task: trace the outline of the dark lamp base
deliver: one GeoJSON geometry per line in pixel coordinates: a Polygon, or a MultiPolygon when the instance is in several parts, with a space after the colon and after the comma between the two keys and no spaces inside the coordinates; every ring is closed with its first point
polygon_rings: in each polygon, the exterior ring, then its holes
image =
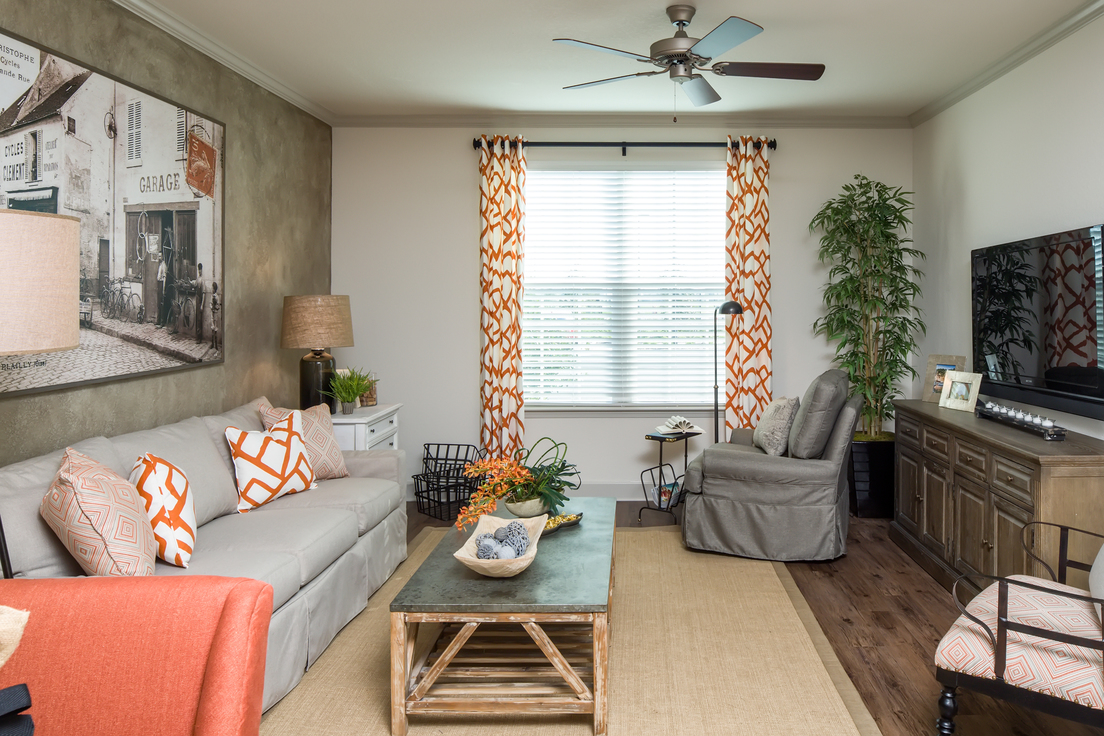
{"type": "Polygon", "coordinates": [[[325,395],[321,392],[330,390],[330,383],[336,369],[335,361],[332,355],[319,349],[304,356],[300,363],[300,409],[306,409],[319,404],[326,404],[329,408],[331,414],[336,413],[336,399],[325,395]]]}

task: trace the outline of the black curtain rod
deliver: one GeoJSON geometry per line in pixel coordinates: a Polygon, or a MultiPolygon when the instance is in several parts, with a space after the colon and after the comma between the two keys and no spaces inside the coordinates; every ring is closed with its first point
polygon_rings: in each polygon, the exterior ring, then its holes
{"type": "MultiPolygon", "coordinates": [[[[594,141],[577,142],[567,141],[527,141],[523,144],[527,147],[553,147],[557,148],[576,147],[608,147],[621,148],[624,156],[626,148],[710,148],[727,147],[727,142],[710,141],[706,142],[632,142],[594,141]]],[[[476,137],[473,141],[473,150],[480,150],[482,139],[476,137]]],[[[770,139],[767,147],[771,150],[777,150],[777,143],[776,139],[770,139]]],[[[761,141],[756,140],[753,145],[757,151],[761,147],[761,141]]],[[[734,141],[738,148],[740,141],[734,141]]]]}

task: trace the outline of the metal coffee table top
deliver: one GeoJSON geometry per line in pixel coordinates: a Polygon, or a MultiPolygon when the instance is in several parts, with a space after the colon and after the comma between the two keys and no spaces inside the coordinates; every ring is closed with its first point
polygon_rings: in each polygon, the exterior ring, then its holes
{"type": "MultiPolygon", "coordinates": [[[[606,612],[608,607],[616,500],[610,498],[578,497],[567,502],[559,513],[583,513],[583,519],[577,526],[560,529],[550,536],[540,538],[535,558],[526,570],[511,578],[493,578],[481,576],[452,557],[473,532],[471,527],[462,533],[452,528],[392,601],[390,607],[391,612],[521,613],[606,612]]],[[[495,516],[512,517],[505,509],[500,509],[495,516]]]]}

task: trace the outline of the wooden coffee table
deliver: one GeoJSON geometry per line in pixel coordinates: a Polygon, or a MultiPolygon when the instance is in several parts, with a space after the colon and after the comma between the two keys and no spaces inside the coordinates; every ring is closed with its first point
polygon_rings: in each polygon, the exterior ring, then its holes
{"type": "Polygon", "coordinates": [[[529,568],[513,578],[488,578],[471,571],[452,556],[470,534],[450,530],[391,603],[391,656],[392,734],[406,735],[408,714],[428,713],[593,713],[595,735],[606,734],[608,709],[609,612],[613,580],[614,500],[605,498],[574,498],[566,505],[566,513],[584,512],[582,523],[540,539],[536,556],[529,568]]]}

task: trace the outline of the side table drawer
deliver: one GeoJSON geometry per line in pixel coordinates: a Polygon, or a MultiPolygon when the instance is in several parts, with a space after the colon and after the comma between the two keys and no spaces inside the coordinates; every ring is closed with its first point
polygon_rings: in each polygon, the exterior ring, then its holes
{"type": "Polygon", "coordinates": [[[398,428],[398,413],[392,415],[383,417],[373,422],[366,425],[365,432],[365,440],[367,448],[369,449],[378,444],[380,440],[391,434],[396,433],[398,428]]]}
{"type": "Polygon", "coordinates": [[[1034,506],[1032,490],[1035,475],[1032,470],[1000,455],[995,454],[992,456],[993,462],[993,475],[992,486],[994,490],[1013,499],[1025,504],[1030,508],[1034,506]]]}

